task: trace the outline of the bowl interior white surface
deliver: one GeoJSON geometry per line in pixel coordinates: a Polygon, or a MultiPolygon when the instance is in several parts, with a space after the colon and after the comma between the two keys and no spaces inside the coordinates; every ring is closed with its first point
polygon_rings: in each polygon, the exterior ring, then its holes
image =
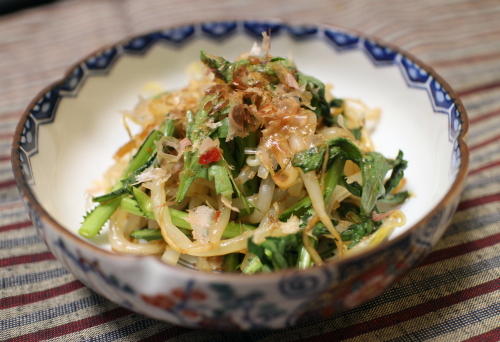
{"type": "MultiPolygon", "coordinates": [[[[148,82],[158,82],[168,89],[176,89],[187,84],[186,67],[198,58],[200,49],[232,59],[244,51],[248,51],[255,40],[245,35],[235,35],[221,42],[195,38],[181,47],[157,43],[144,55],[124,55],[117,59],[110,72],[92,76],[86,79],[76,97],[63,97],[58,105],[55,121],[49,125],[40,125],[38,137],[38,153],[30,158],[34,181],[33,190],[40,203],[58,222],[76,234],[83,215],[89,207],[87,190],[113,162],[112,155],[128,138],[122,123],[122,111],[133,108],[148,82]]],[[[424,217],[444,196],[456,177],[451,166],[453,146],[448,137],[448,116],[434,112],[427,91],[409,88],[399,68],[394,66],[375,66],[365,52],[359,49],[339,52],[323,40],[294,40],[286,35],[279,35],[272,39],[272,55],[292,57],[300,70],[334,85],[334,95],[341,97],[359,98],[370,106],[382,108],[382,117],[373,137],[377,151],[394,158],[400,148],[409,162],[405,176],[408,182],[407,188],[414,194],[402,207],[407,219],[406,225],[394,231],[391,238],[400,234],[424,217]]],[[[94,241],[107,248],[103,237],[94,241]]]]}

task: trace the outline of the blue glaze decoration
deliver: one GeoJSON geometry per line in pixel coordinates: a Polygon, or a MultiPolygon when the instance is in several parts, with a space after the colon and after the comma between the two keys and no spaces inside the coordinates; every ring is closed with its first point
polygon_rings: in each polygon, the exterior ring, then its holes
{"type": "Polygon", "coordinates": [[[190,25],[188,26],[183,26],[166,30],[160,31],[159,34],[159,38],[165,40],[175,43],[179,44],[181,43],[185,43],[187,39],[193,35],[195,31],[194,26],[190,25]]]}
{"type": "Polygon", "coordinates": [[[237,22],[211,22],[209,23],[204,23],[201,25],[202,31],[211,37],[216,38],[224,38],[229,36],[234,33],[237,27],[237,22]]]}
{"type": "Polygon", "coordinates": [[[331,42],[333,43],[336,48],[343,49],[350,49],[355,48],[360,40],[360,38],[347,33],[335,30],[330,29],[326,29],[324,32],[325,37],[331,42]]]}
{"type": "Polygon", "coordinates": [[[373,60],[378,63],[392,63],[397,55],[397,53],[391,49],[387,47],[382,46],[369,40],[365,40],[364,45],[365,49],[373,60]]]}
{"type": "Polygon", "coordinates": [[[104,51],[97,55],[93,56],[89,58],[85,61],[85,66],[90,70],[104,70],[110,67],[110,66],[114,60],[117,55],[117,49],[113,47],[104,51]]]}
{"type": "Polygon", "coordinates": [[[271,37],[279,33],[283,25],[278,23],[267,22],[259,21],[244,21],[244,27],[248,33],[259,39],[262,37],[262,33],[265,32],[270,33],[271,37]]]}

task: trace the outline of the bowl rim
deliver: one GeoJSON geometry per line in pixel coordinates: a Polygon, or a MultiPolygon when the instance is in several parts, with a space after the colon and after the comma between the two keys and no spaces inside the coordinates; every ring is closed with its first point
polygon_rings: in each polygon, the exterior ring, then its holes
{"type": "Polygon", "coordinates": [[[460,98],[450,85],[430,66],[404,49],[377,37],[357,30],[339,25],[322,22],[310,23],[303,21],[291,21],[269,18],[216,18],[206,21],[193,21],[165,26],[135,34],[129,35],[113,43],[104,45],[83,57],[71,65],[62,76],[45,87],[33,98],[22,114],[16,127],[11,148],[11,160],[15,181],[25,203],[38,213],[41,221],[46,221],[50,227],[83,249],[97,253],[104,257],[118,258],[124,262],[128,260],[137,262],[150,260],[164,267],[167,271],[184,273],[184,275],[194,278],[208,280],[214,279],[218,281],[235,281],[240,280],[260,282],[265,279],[273,280],[287,275],[312,273],[359,260],[389,248],[411,235],[457,197],[462,190],[469,166],[469,149],[466,143],[465,138],[469,128],[469,119],[465,108],[460,98]],[[210,273],[163,263],[156,256],[146,255],[135,255],[106,250],[97,246],[72,232],[61,224],[46,211],[36,198],[22,172],[19,151],[22,131],[25,123],[33,107],[46,93],[68,78],[75,69],[91,57],[99,54],[111,48],[121,46],[133,39],[155,32],[186,26],[220,22],[234,22],[239,24],[249,22],[270,23],[293,27],[305,25],[319,29],[328,29],[335,30],[361,38],[389,48],[412,61],[436,80],[449,95],[460,114],[461,128],[457,137],[460,154],[460,166],[453,182],[443,197],[426,215],[395,238],[385,241],[374,247],[341,259],[330,260],[321,265],[304,269],[290,268],[267,273],[260,273],[249,275],[241,273],[210,273]]]}

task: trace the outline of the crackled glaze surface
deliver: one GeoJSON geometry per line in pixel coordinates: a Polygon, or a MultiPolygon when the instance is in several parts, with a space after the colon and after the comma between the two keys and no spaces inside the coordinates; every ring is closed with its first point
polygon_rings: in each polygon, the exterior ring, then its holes
{"type": "Polygon", "coordinates": [[[125,41],[98,52],[75,66],[65,78],[40,95],[24,117],[16,151],[20,170],[16,176],[34,223],[56,257],[84,283],[112,301],[152,317],[183,325],[232,329],[276,328],[293,325],[299,320],[328,315],[360,304],[380,293],[406,270],[423,257],[442,234],[456,209],[459,184],[456,179],[465,167],[459,144],[464,112],[446,88],[429,70],[410,57],[372,40],[336,29],[312,26],[293,26],[272,22],[218,22],[186,26],[154,32],[125,41]],[[86,205],[85,190],[110,165],[113,152],[127,137],[120,123],[120,111],[131,108],[147,82],[156,81],[168,89],[180,88],[186,81],[185,68],[197,58],[200,48],[232,58],[249,48],[263,31],[271,32],[273,39],[273,54],[293,57],[300,69],[334,85],[335,95],[360,98],[370,105],[382,108],[383,116],[374,138],[377,149],[388,155],[395,155],[402,148],[410,164],[407,174],[409,189],[416,194],[403,208],[408,218],[407,225],[394,232],[387,246],[356,257],[305,271],[286,271],[270,275],[246,276],[208,274],[166,266],[154,259],[114,255],[104,251],[107,247],[103,238],[94,240],[92,245],[62,230],[76,231],[86,205]]]}

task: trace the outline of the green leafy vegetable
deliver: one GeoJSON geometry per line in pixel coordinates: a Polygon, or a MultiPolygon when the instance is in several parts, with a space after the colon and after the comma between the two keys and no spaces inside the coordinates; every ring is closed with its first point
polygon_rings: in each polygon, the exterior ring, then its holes
{"type": "Polygon", "coordinates": [[[138,168],[127,177],[121,179],[109,193],[99,196],[94,197],[92,200],[100,203],[109,201],[115,198],[120,197],[126,194],[130,194],[132,191],[132,185],[138,185],[136,177],[148,168],[154,163],[157,154],[153,154],[146,163],[145,163],[138,168]]]}
{"type": "Polygon", "coordinates": [[[233,193],[233,189],[229,173],[226,167],[220,164],[214,164],[209,167],[208,172],[208,180],[214,181],[216,193],[221,195],[227,198],[231,198],[233,193]]]}
{"type": "Polygon", "coordinates": [[[352,133],[356,140],[361,140],[362,134],[362,127],[357,128],[351,129],[350,128],[351,133],[352,133]]]}
{"type": "Polygon", "coordinates": [[[356,145],[348,139],[344,138],[336,138],[328,141],[329,151],[329,158],[330,160],[339,154],[341,154],[344,159],[352,161],[359,165],[362,161],[362,157],[363,157],[362,153],[356,145]]]}
{"type": "Polygon", "coordinates": [[[301,240],[298,234],[292,234],[281,237],[269,237],[259,244],[255,244],[252,238],[248,238],[248,251],[256,255],[260,260],[262,264],[273,270],[283,269],[295,266],[297,263],[299,247],[301,246],[301,240]]]}
{"type": "Polygon", "coordinates": [[[124,210],[137,216],[141,216],[145,217],[145,216],[144,212],[140,209],[138,204],[136,200],[131,197],[122,197],[120,203],[120,209],[124,210]]]}
{"type": "Polygon", "coordinates": [[[339,185],[343,186],[345,188],[351,193],[355,196],[360,197],[362,196],[362,187],[358,182],[354,182],[350,183],[347,181],[347,177],[343,176],[339,181],[339,185]]]}
{"type": "Polygon", "coordinates": [[[236,182],[234,178],[231,174],[232,173],[228,172],[228,175],[234,188],[236,191],[237,197],[241,200],[243,204],[243,208],[240,209],[240,215],[244,216],[249,215],[253,212],[254,208],[254,207],[249,201],[246,196],[243,195],[243,193],[236,182]]]}
{"type": "Polygon", "coordinates": [[[382,209],[381,211],[384,212],[388,210],[386,209],[384,210],[385,207],[392,208],[401,204],[407,199],[410,195],[408,191],[403,191],[396,194],[387,194],[382,198],[377,201],[377,208],[382,209]]]}
{"type": "Polygon", "coordinates": [[[348,248],[351,248],[361,241],[362,238],[371,234],[377,227],[372,220],[366,220],[366,221],[349,226],[346,230],[341,233],[341,237],[343,241],[350,241],[348,248]]]}
{"type": "Polygon", "coordinates": [[[168,119],[161,125],[160,130],[162,132],[163,136],[174,136],[175,130],[175,120],[171,119],[168,119]]]}
{"type": "Polygon", "coordinates": [[[353,214],[359,217],[360,215],[360,209],[356,204],[349,202],[343,201],[340,205],[337,211],[341,219],[347,219],[348,214],[352,215],[353,214]]]}
{"type": "MultiPolygon", "coordinates": [[[[252,225],[246,224],[230,221],[226,227],[222,236],[222,237],[226,239],[235,237],[241,234],[246,231],[253,230],[257,227],[252,225]]],[[[188,230],[192,230],[191,225],[187,222],[188,213],[173,208],[169,208],[169,211],[172,222],[177,227],[188,230]]],[[[138,216],[147,217],[143,211],[139,207],[139,205],[135,199],[128,197],[124,197],[126,198],[121,199],[120,208],[126,211],[138,216]]]]}
{"type": "Polygon", "coordinates": [[[81,236],[88,238],[95,237],[100,231],[102,227],[108,220],[118,207],[120,204],[121,200],[120,196],[108,202],[102,203],[89,212],[84,218],[84,220],[78,231],[81,236]]]}
{"type": "Polygon", "coordinates": [[[249,274],[253,274],[259,272],[268,272],[272,270],[267,266],[264,266],[260,260],[256,255],[251,254],[248,258],[249,258],[249,261],[245,267],[241,268],[242,273],[249,274]]]}
{"type": "Polygon", "coordinates": [[[231,83],[233,76],[233,72],[239,67],[250,63],[245,59],[234,62],[230,62],[222,57],[210,55],[201,50],[200,55],[201,61],[213,72],[215,76],[221,79],[227,83],[231,83]]]}
{"type": "Polygon", "coordinates": [[[322,164],[324,155],[326,150],[324,147],[316,147],[316,146],[301,152],[296,153],[292,161],[292,165],[296,167],[300,167],[304,172],[314,171],[320,168],[322,164]]]}
{"type": "MultiPolygon", "coordinates": [[[[165,134],[173,134],[176,123],[172,120],[166,120],[163,124],[161,130],[153,130],[141,145],[129,163],[124,174],[124,178],[118,182],[110,193],[100,196],[94,197],[93,201],[100,202],[89,214],[85,216],[82,224],[79,230],[79,234],[85,237],[92,237],[97,235],[102,227],[121,204],[124,197],[132,192],[132,184],[136,183],[136,176],[152,165],[156,157],[155,148],[155,143],[165,134]]],[[[128,204],[130,209],[134,210],[126,200],[123,206],[128,204]]]]}
{"type": "Polygon", "coordinates": [[[155,152],[155,144],[163,135],[162,131],[157,130],[153,130],[148,136],[138,150],[131,160],[125,172],[125,177],[129,176],[142,166],[148,162],[148,161],[155,152]]]}
{"type": "Polygon", "coordinates": [[[219,121],[219,126],[211,133],[211,137],[214,138],[219,138],[221,141],[221,143],[224,142],[228,135],[229,131],[229,120],[227,117],[219,121]]]}
{"type": "Polygon", "coordinates": [[[390,177],[385,184],[385,190],[386,194],[389,194],[400,182],[404,175],[404,171],[407,167],[408,164],[406,160],[403,159],[403,152],[399,150],[397,157],[395,161],[395,165],[393,169],[390,177]]]}
{"type": "Polygon", "coordinates": [[[140,239],[148,241],[159,240],[163,239],[162,238],[161,231],[158,229],[154,229],[144,228],[146,229],[142,229],[134,230],[130,235],[131,237],[135,239],[140,239]]]}
{"type": "Polygon", "coordinates": [[[334,98],[336,99],[332,99],[329,104],[331,106],[329,107],[339,108],[343,107],[344,103],[344,100],[340,98],[334,98]]]}
{"type": "Polygon", "coordinates": [[[138,207],[145,217],[150,219],[154,219],[154,215],[153,211],[151,198],[145,193],[137,187],[133,187],[132,192],[133,196],[137,203],[138,207]]]}
{"type": "MultiPolygon", "coordinates": [[[[223,151],[224,158],[231,167],[231,173],[235,176],[237,176],[245,164],[247,156],[245,154],[245,148],[256,148],[259,139],[257,132],[251,132],[245,138],[239,137],[235,137],[230,141],[226,141],[224,136],[223,138],[219,136],[219,142],[221,147],[223,151]]],[[[218,129],[222,127],[221,125],[218,129]]]]}
{"type": "Polygon", "coordinates": [[[329,168],[325,176],[324,183],[324,193],[325,203],[329,203],[332,195],[335,188],[339,183],[342,178],[345,161],[344,157],[337,157],[329,168]]]}
{"type": "Polygon", "coordinates": [[[375,152],[368,152],[363,158],[361,166],[361,170],[363,182],[361,201],[361,211],[362,215],[369,217],[376,204],[377,200],[385,194],[384,180],[387,173],[391,168],[391,166],[387,161],[385,157],[379,153],[375,152]]]}
{"type": "Polygon", "coordinates": [[[222,268],[224,272],[235,272],[239,268],[241,261],[241,254],[239,253],[231,253],[224,256],[224,258],[222,268]]]}
{"type": "Polygon", "coordinates": [[[302,73],[298,72],[298,82],[300,86],[304,86],[306,90],[310,92],[312,96],[311,103],[317,116],[323,118],[327,126],[332,126],[335,122],[335,118],[331,115],[330,111],[330,107],[328,103],[325,98],[325,87],[323,83],[319,80],[311,76],[306,75],[302,73]]]}
{"type": "Polygon", "coordinates": [[[297,264],[297,268],[300,269],[305,269],[311,267],[313,264],[313,262],[310,255],[304,246],[303,245],[300,249],[297,264]]]}
{"type": "Polygon", "coordinates": [[[283,221],[287,221],[290,216],[294,215],[299,217],[302,216],[304,212],[311,208],[312,204],[312,203],[309,197],[304,197],[304,198],[293,205],[289,208],[282,212],[279,216],[279,220],[283,221]]]}
{"type": "MultiPolygon", "coordinates": [[[[186,132],[187,136],[193,144],[199,144],[205,138],[209,137],[211,133],[208,128],[207,123],[210,117],[211,112],[218,104],[222,100],[211,94],[204,97],[200,103],[198,111],[194,116],[190,113],[188,113],[187,120],[187,125],[186,132]]],[[[176,195],[176,202],[182,202],[195,179],[200,178],[208,179],[208,167],[199,163],[200,156],[198,151],[186,151],[184,154],[184,166],[182,171],[180,174],[180,180],[176,195]]],[[[223,111],[223,108],[218,109],[223,111]]]]}

